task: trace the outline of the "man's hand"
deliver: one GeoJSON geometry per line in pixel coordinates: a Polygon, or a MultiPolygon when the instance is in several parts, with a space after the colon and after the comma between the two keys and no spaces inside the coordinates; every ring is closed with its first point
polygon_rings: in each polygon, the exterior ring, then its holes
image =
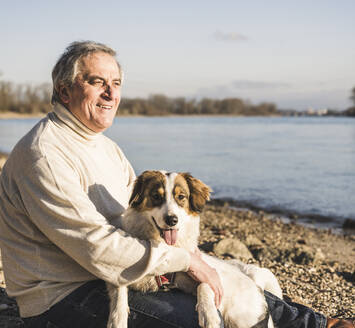
{"type": "Polygon", "coordinates": [[[187,273],[189,276],[198,282],[202,283],[206,283],[210,286],[213,291],[215,295],[215,302],[217,309],[221,302],[223,295],[223,288],[218,274],[216,270],[208,265],[207,263],[202,260],[199,250],[198,249],[195,253],[190,253],[191,257],[191,261],[189,269],[187,273]]]}

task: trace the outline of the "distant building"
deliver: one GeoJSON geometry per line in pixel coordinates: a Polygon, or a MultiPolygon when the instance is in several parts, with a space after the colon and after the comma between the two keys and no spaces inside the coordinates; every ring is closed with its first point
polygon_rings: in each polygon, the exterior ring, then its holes
{"type": "Polygon", "coordinates": [[[311,107],[309,107],[306,111],[306,115],[314,116],[313,115],[315,114],[315,110],[311,107]]]}
{"type": "Polygon", "coordinates": [[[319,109],[317,112],[317,114],[321,116],[329,114],[328,113],[328,109],[319,109]]]}
{"type": "Polygon", "coordinates": [[[313,107],[311,107],[306,110],[305,114],[311,116],[324,116],[328,114],[328,109],[316,109],[318,110],[311,108],[313,107]]]}

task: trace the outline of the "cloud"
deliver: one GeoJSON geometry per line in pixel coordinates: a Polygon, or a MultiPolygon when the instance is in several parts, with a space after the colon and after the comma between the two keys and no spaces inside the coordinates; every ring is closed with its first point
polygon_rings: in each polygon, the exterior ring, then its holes
{"type": "Polygon", "coordinates": [[[228,32],[228,33],[217,30],[213,35],[214,38],[218,41],[238,41],[236,42],[243,41],[247,41],[248,39],[247,37],[239,33],[235,32],[228,32]]]}

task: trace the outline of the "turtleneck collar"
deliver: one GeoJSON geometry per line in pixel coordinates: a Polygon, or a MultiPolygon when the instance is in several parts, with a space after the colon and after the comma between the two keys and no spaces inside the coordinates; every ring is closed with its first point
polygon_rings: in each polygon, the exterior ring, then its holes
{"type": "Polygon", "coordinates": [[[58,103],[57,102],[54,106],[53,111],[61,122],[63,123],[77,134],[87,140],[93,140],[97,138],[99,136],[101,136],[101,132],[99,133],[93,131],[87,127],[80,121],[66,108],[62,105],[58,103]]]}

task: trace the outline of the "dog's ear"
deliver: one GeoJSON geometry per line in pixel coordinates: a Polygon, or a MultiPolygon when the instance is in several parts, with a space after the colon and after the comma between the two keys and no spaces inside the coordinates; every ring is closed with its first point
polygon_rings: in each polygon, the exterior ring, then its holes
{"type": "Polygon", "coordinates": [[[162,173],[158,171],[150,171],[148,170],[139,175],[134,184],[132,193],[129,202],[129,206],[136,209],[140,207],[145,199],[146,195],[147,194],[146,189],[149,185],[152,180],[157,180],[161,179],[163,182],[164,178],[164,177],[162,173]]]}
{"type": "Polygon", "coordinates": [[[182,175],[185,179],[186,180],[189,187],[190,193],[189,202],[191,211],[192,211],[198,214],[201,213],[206,203],[210,198],[210,192],[212,192],[212,189],[206,185],[201,181],[200,180],[193,177],[192,177],[190,173],[182,173],[182,175]]]}
{"type": "Polygon", "coordinates": [[[133,208],[137,208],[142,202],[144,198],[143,192],[144,178],[144,173],[146,172],[143,172],[140,176],[136,178],[131,196],[129,202],[129,206],[133,208]]]}

